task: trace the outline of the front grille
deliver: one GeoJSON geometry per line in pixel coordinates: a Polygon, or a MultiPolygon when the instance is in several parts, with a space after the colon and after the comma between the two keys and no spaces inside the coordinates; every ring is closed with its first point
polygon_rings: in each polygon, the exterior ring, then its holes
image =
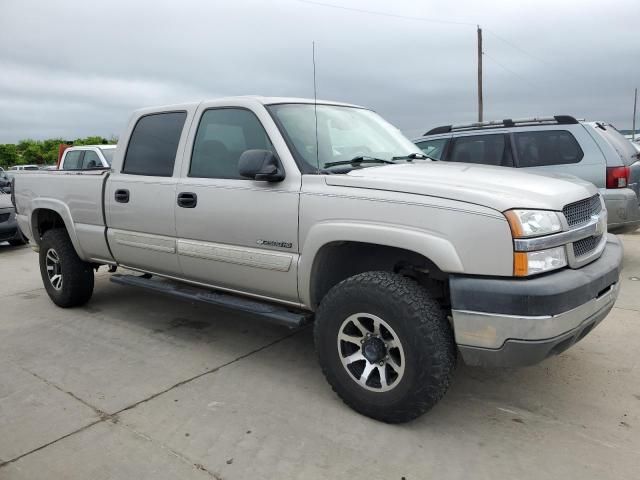
{"type": "Polygon", "coordinates": [[[598,235],[585,238],[577,241],[573,243],[574,255],[577,258],[584,256],[590,253],[596,249],[602,238],[602,235],[598,235]]]}
{"type": "Polygon", "coordinates": [[[2,213],[4,214],[0,214],[0,223],[4,223],[5,222],[9,219],[10,215],[10,213],[2,213]]]}
{"type": "Polygon", "coordinates": [[[570,227],[586,223],[591,219],[591,216],[599,214],[602,208],[599,195],[597,194],[592,197],[575,202],[565,206],[562,211],[570,227]]]}

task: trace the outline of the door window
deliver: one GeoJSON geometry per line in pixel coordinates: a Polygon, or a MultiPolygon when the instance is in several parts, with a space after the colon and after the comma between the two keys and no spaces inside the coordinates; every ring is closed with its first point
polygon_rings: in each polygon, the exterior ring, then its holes
{"type": "Polygon", "coordinates": [[[127,174],[172,177],[177,149],[186,118],[186,112],[169,112],[147,115],[139,119],[132,133],[126,153],[122,172],[127,174]]]}
{"type": "Polygon", "coordinates": [[[454,140],[449,160],[456,162],[480,164],[499,166],[513,166],[510,148],[508,148],[505,134],[490,134],[488,135],[478,135],[459,137],[454,140]]]}
{"type": "Polygon", "coordinates": [[[63,170],[77,170],[82,168],[82,150],[75,150],[73,151],[69,151],[65,156],[63,166],[63,170]]]}
{"type": "Polygon", "coordinates": [[[538,130],[534,131],[513,133],[518,157],[518,167],[530,167],[569,164],[580,162],[584,155],[582,150],[574,137],[570,132],[562,130],[547,130],[545,131],[538,130]]]}
{"type": "Polygon", "coordinates": [[[440,139],[435,139],[417,142],[416,141],[416,145],[429,157],[434,159],[441,160],[443,155],[444,149],[448,140],[447,138],[438,138],[440,139]]]}
{"type": "Polygon", "coordinates": [[[235,179],[246,179],[238,174],[238,162],[241,155],[244,151],[252,149],[268,150],[275,153],[272,145],[259,119],[249,110],[237,108],[221,108],[207,110],[203,114],[196,134],[189,173],[189,177],[235,179]]]}

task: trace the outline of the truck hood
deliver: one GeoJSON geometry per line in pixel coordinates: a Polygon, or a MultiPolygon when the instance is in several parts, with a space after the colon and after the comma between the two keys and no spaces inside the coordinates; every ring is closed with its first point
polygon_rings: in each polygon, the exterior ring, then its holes
{"type": "Polygon", "coordinates": [[[326,183],[330,185],[398,192],[445,198],[484,206],[500,211],[516,208],[560,210],[567,204],[592,196],[598,192],[597,188],[588,182],[569,175],[533,173],[521,171],[514,168],[447,162],[416,161],[409,163],[371,167],[354,170],[344,175],[331,175],[326,177],[326,183]]]}

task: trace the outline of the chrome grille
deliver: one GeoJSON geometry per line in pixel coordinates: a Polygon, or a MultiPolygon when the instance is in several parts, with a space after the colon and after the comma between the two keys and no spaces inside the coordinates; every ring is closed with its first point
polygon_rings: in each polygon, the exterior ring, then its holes
{"type": "Polygon", "coordinates": [[[584,238],[573,243],[574,255],[577,258],[581,257],[590,253],[596,249],[602,238],[602,235],[601,235],[584,238]]]}
{"type": "Polygon", "coordinates": [[[569,226],[570,227],[586,223],[591,219],[591,216],[599,214],[602,208],[599,195],[597,194],[589,198],[585,199],[566,205],[562,210],[569,226]]]}

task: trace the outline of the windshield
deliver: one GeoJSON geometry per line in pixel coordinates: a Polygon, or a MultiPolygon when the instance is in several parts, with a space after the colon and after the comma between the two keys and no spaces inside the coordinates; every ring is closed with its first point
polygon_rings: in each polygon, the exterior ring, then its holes
{"type": "Polygon", "coordinates": [[[109,166],[111,166],[115,149],[114,148],[108,149],[104,149],[102,148],[100,149],[103,155],[109,166]]]}
{"type": "MultiPolygon", "coordinates": [[[[332,166],[334,162],[347,162],[357,157],[365,157],[390,161],[416,153],[421,155],[421,150],[404,136],[400,131],[373,112],[362,108],[328,105],[317,105],[317,141],[316,137],[316,118],[313,104],[279,104],[268,107],[281,127],[284,134],[298,159],[306,164],[308,172],[313,171],[317,168],[324,169],[332,166]]],[[[375,166],[375,163],[364,163],[357,166],[375,166]]]]}

